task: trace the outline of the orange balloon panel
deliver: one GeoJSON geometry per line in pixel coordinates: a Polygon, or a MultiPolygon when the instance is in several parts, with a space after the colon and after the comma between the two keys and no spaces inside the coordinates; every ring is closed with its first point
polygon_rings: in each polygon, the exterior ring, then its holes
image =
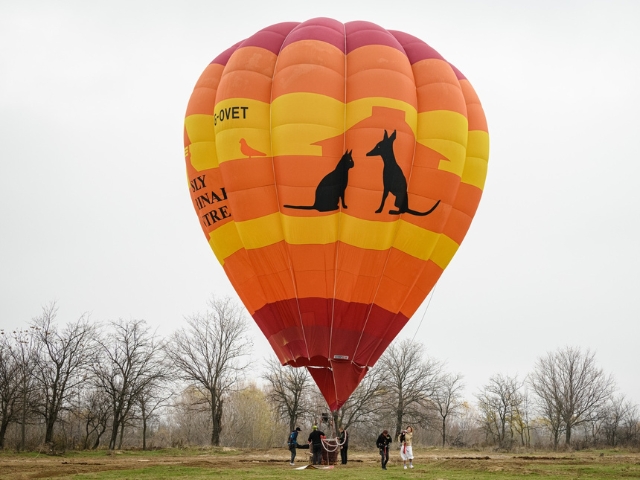
{"type": "Polygon", "coordinates": [[[283,364],[308,368],[333,411],[341,406],[427,296],[463,241],[480,200],[487,171],[489,140],[485,116],[477,96],[468,80],[432,48],[413,36],[361,21],[344,23],[320,17],[303,23],[281,23],[264,29],[220,54],[203,72],[190,99],[185,120],[185,155],[192,201],[206,237],[228,277],[283,364]]]}

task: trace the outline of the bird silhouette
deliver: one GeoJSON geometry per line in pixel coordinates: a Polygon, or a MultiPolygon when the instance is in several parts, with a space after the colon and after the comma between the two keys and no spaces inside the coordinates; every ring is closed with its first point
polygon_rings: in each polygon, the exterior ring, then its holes
{"type": "Polygon", "coordinates": [[[250,158],[257,156],[266,156],[266,154],[257,150],[256,150],[249,146],[244,138],[240,138],[239,143],[241,144],[240,149],[242,153],[250,158]]]}

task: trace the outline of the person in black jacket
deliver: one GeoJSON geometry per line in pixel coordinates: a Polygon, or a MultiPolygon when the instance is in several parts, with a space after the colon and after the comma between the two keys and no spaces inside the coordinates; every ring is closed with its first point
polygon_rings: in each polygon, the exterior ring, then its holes
{"type": "Polygon", "coordinates": [[[341,445],[340,447],[341,461],[342,465],[347,464],[347,460],[348,444],[349,440],[348,433],[342,425],[339,429],[340,433],[339,442],[341,445]]]}
{"type": "Polygon", "coordinates": [[[387,430],[384,430],[379,436],[377,440],[376,444],[379,450],[381,457],[381,461],[382,469],[386,470],[386,466],[389,459],[389,446],[392,442],[392,439],[387,430]]]}
{"type": "Polygon", "coordinates": [[[313,465],[322,465],[322,451],[323,447],[322,444],[322,440],[325,436],[324,432],[318,430],[317,425],[313,425],[312,430],[308,438],[308,442],[312,448],[313,458],[313,465]]]}
{"type": "Polygon", "coordinates": [[[298,432],[302,431],[301,430],[300,427],[296,427],[290,434],[288,441],[288,447],[291,453],[291,456],[290,465],[294,465],[294,461],[296,456],[296,449],[298,445],[297,442],[298,432]]]}

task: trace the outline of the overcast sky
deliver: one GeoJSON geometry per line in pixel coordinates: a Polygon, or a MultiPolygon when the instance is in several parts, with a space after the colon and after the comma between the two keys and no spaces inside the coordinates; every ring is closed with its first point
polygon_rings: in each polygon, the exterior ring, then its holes
{"type": "MultiPolygon", "coordinates": [[[[495,373],[526,376],[538,357],[565,345],[593,349],[600,367],[615,376],[620,391],[640,404],[640,157],[637,150],[640,133],[640,1],[385,1],[128,1],[0,1],[0,328],[24,327],[48,302],[57,301],[60,321],[75,319],[87,311],[95,321],[144,318],[163,335],[184,324],[184,316],[204,310],[211,293],[236,296],[208,245],[190,201],[183,155],[183,120],[188,99],[201,70],[223,50],[270,24],[327,16],[341,21],[364,20],[420,37],[461,70],[473,83],[487,114],[491,141],[489,169],[484,196],[466,239],[436,287],[400,336],[423,342],[429,354],[465,376],[468,398],[495,373]]],[[[271,350],[256,327],[252,331],[259,358],[271,350]]]]}

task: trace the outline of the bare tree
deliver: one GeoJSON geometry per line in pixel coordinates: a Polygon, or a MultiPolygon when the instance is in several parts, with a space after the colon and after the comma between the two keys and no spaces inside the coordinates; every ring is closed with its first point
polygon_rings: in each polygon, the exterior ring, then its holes
{"type": "Polygon", "coordinates": [[[25,330],[15,330],[10,334],[0,329],[0,450],[4,447],[5,437],[8,425],[13,422],[21,424],[20,433],[20,441],[18,445],[18,450],[23,450],[25,446],[27,420],[31,413],[34,388],[33,371],[35,356],[33,328],[25,330]]]}
{"type": "Polygon", "coordinates": [[[2,330],[0,330],[0,450],[4,449],[4,441],[6,432],[9,424],[17,418],[19,405],[21,380],[19,359],[14,352],[15,349],[14,340],[2,330]]]}
{"type": "Polygon", "coordinates": [[[95,332],[95,328],[90,324],[86,315],[82,315],[78,320],[70,322],[60,329],[56,326],[57,305],[53,302],[43,308],[40,316],[33,319],[32,323],[37,349],[33,374],[42,399],[36,407],[39,414],[43,416],[45,423],[45,443],[52,444],[54,429],[59,414],[69,398],[84,381],[82,374],[89,362],[95,332]]]}
{"type": "Polygon", "coordinates": [[[29,329],[20,330],[14,333],[14,346],[12,353],[14,357],[14,361],[20,366],[17,372],[20,384],[20,416],[18,420],[20,424],[20,442],[18,446],[18,451],[24,450],[26,445],[27,431],[26,433],[27,421],[33,412],[32,404],[34,403],[33,396],[37,386],[33,374],[36,363],[37,355],[35,331],[36,327],[32,325],[29,329]]]}
{"type": "Polygon", "coordinates": [[[262,377],[268,383],[267,396],[274,406],[277,413],[281,419],[288,421],[290,432],[296,427],[303,416],[310,413],[309,396],[313,383],[309,373],[306,368],[296,368],[288,366],[282,366],[275,357],[270,357],[266,362],[266,370],[262,377]]]}
{"type": "Polygon", "coordinates": [[[504,376],[499,374],[491,377],[488,382],[476,396],[482,424],[488,437],[492,438],[495,443],[504,448],[511,448],[514,436],[514,420],[516,413],[522,402],[522,396],[519,391],[522,385],[516,377],[504,376]]]}
{"type": "Polygon", "coordinates": [[[633,445],[637,446],[640,445],[640,412],[637,404],[631,404],[622,418],[620,433],[618,435],[619,441],[627,445],[633,445]]]}
{"type": "Polygon", "coordinates": [[[380,366],[383,372],[383,379],[381,387],[385,392],[384,400],[385,408],[394,419],[397,435],[402,429],[403,423],[407,421],[425,423],[428,400],[433,394],[441,369],[440,363],[428,358],[423,360],[423,345],[410,340],[405,340],[399,343],[392,343],[379,360],[380,366]]]}
{"type": "MultiPolygon", "coordinates": [[[[595,362],[595,353],[588,349],[583,352],[579,348],[565,347],[538,359],[530,378],[530,383],[539,400],[540,411],[550,423],[560,421],[565,433],[565,443],[568,447],[571,443],[571,436],[573,428],[589,420],[610,398],[615,388],[613,377],[605,375],[602,369],[598,368],[595,362]]],[[[558,429],[554,438],[554,448],[558,445],[558,429]]]]}
{"type": "Polygon", "coordinates": [[[161,344],[147,326],[145,320],[120,320],[110,324],[112,329],[105,338],[98,340],[98,353],[92,365],[92,370],[96,387],[101,388],[110,399],[112,421],[109,449],[115,449],[119,432],[122,440],[124,427],[128,418],[140,395],[151,385],[159,381],[164,375],[161,360],[161,344]]]}
{"type": "Polygon", "coordinates": [[[111,414],[111,405],[109,396],[100,388],[83,388],[82,393],[83,399],[81,411],[84,424],[85,434],[83,445],[84,449],[92,448],[97,449],[100,444],[101,438],[106,431],[111,414]],[[89,440],[93,440],[92,444],[89,440]]]}
{"type": "Polygon", "coordinates": [[[172,362],[179,371],[182,378],[199,389],[208,402],[212,421],[211,444],[218,445],[222,428],[222,414],[225,395],[231,390],[249,364],[241,359],[251,352],[252,343],[246,336],[248,327],[243,308],[230,298],[217,299],[213,297],[209,304],[211,310],[201,314],[195,314],[187,318],[188,327],[180,329],[173,334],[166,348],[167,354],[172,362]]]}
{"type": "Polygon", "coordinates": [[[526,385],[519,383],[512,407],[511,423],[513,428],[520,438],[522,447],[523,446],[529,447],[531,440],[531,421],[530,417],[531,413],[531,404],[529,395],[526,389],[526,385]]]}
{"type": "Polygon", "coordinates": [[[619,432],[625,419],[637,407],[623,396],[625,395],[621,394],[611,398],[607,404],[605,405],[601,414],[601,418],[603,418],[603,427],[607,442],[611,446],[617,446],[619,439],[619,432]]]}
{"type": "Polygon", "coordinates": [[[455,416],[462,406],[463,401],[462,396],[462,390],[465,386],[462,382],[463,376],[459,373],[455,374],[447,373],[443,373],[436,383],[434,391],[431,397],[431,401],[434,406],[440,421],[438,426],[441,436],[443,448],[445,446],[447,437],[447,421],[453,416],[455,416]]]}
{"type": "Polygon", "coordinates": [[[334,424],[338,426],[342,425],[346,430],[351,426],[373,420],[381,410],[381,402],[384,390],[382,386],[383,376],[384,372],[379,363],[368,371],[364,378],[350,397],[342,406],[340,409],[334,412],[334,424]]]}
{"type": "Polygon", "coordinates": [[[163,380],[165,378],[157,378],[156,380],[149,383],[143,388],[137,396],[136,400],[142,423],[142,436],[143,442],[142,446],[143,450],[147,450],[147,440],[149,421],[156,416],[161,409],[168,405],[169,399],[173,396],[173,392],[165,387],[163,380]]]}
{"type": "Polygon", "coordinates": [[[554,448],[558,447],[560,437],[564,430],[564,426],[562,418],[562,412],[555,400],[555,398],[561,396],[559,394],[550,395],[545,398],[541,398],[538,394],[534,400],[537,404],[537,410],[542,418],[544,423],[550,432],[552,444],[554,448]]]}

